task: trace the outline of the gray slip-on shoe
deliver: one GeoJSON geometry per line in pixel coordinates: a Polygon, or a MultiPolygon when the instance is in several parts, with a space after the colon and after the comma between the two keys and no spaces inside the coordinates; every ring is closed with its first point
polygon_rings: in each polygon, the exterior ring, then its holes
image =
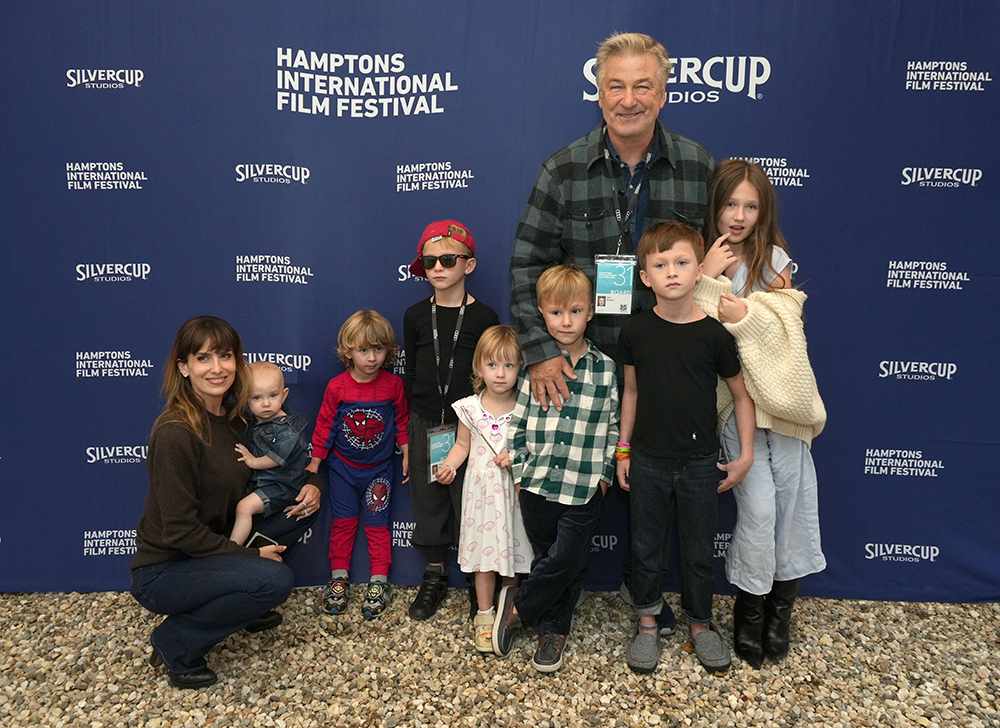
{"type": "Polygon", "coordinates": [[[644,674],[652,673],[658,665],[661,649],[659,636],[657,632],[644,631],[637,626],[636,631],[629,645],[626,656],[628,667],[634,672],[644,674]]]}
{"type": "Polygon", "coordinates": [[[709,630],[700,633],[692,639],[696,655],[702,665],[708,672],[718,675],[724,674],[731,665],[731,654],[725,642],[715,626],[711,625],[709,630]]]}

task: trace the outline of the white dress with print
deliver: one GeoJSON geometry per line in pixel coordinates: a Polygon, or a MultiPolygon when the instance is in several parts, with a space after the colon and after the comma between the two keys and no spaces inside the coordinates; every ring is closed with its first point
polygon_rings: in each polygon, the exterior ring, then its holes
{"type": "Polygon", "coordinates": [[[470,429],[471,441],[463,488],[458,563],[463,572],[497,572],[505,577],[529,572],[533,553],[523,525],[519,503],[509,471],[496,465],[492,460],[505,446],[511,412],[497,419],[483,409],[479,395],[472,395],[456,402],[452,405],[462,423],[470,429]]]}

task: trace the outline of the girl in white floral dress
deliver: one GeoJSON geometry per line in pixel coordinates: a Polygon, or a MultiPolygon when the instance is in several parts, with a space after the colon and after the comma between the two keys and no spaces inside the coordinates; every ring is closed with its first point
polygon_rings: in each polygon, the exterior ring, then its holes
{"type": "Polygon", "coordinates": [[[458,401],[452,405],[458,415],[456,442],[438,471],[437,478],[444,485],[454,480],[456,469],[468,458],[464,481],[458,559],[462,571],[474,574],[478,608],[474,623],[476,650],[491,653],[496,574],[500,574],[505,585],[516,586],[516,574],[528,573],[533,554],[523,526],[518,499],[509,471],[494,461],[505,448],[508,426],[515,403],[521,359],[514,329],[509,326],[494,326],[484,332],[478,343],[473,360],[473,383],[476,394],[458,401]]]}

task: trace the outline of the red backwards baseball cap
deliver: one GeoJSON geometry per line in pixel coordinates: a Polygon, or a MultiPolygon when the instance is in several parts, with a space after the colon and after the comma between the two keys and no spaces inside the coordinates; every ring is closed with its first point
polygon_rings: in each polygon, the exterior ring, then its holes
{"type": "Polygon", "coordinates": [[[412,275],[420,277],[426,277],[426,272],[420,263],[420,258],[426,243],[435,241],[445,238],[450,238],[468,247],[475,258],[476,248],[473,236],[463,224],[454,220],[434,221],[426,227],[420,239],[416,258],[409,268],[412,275]]]}

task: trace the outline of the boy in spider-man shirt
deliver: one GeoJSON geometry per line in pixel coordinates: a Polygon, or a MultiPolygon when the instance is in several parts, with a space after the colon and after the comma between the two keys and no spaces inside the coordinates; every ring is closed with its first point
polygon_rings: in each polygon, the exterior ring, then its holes
{"type": "Polygon", "coordinates": [[[388,509],[392,477],[391,457],[398,442],[403,454],[403,474],[405,483],[408,469],[408,408],[402,379],[383,368],[393,363],[398,348],[392,327],[387,320],[375,311],[363,310],[352,315],[343,325],[338,336],[338,355],[348,370],[331,380],[326,389],[313,437],[313,456],[307,470],[315,473],[324,459],[328,459],[328,490],[334,517],[330,539],[331,576],[324,591],[321,608],[328,614],[342,614],[347,608],[350,561],[357,526],[360,501],[369,548],[371,576],[362,608],[363,617],[371,620],[383,613],[391,601],[392,589],[387,580],[391,557],[388,509]]]}

